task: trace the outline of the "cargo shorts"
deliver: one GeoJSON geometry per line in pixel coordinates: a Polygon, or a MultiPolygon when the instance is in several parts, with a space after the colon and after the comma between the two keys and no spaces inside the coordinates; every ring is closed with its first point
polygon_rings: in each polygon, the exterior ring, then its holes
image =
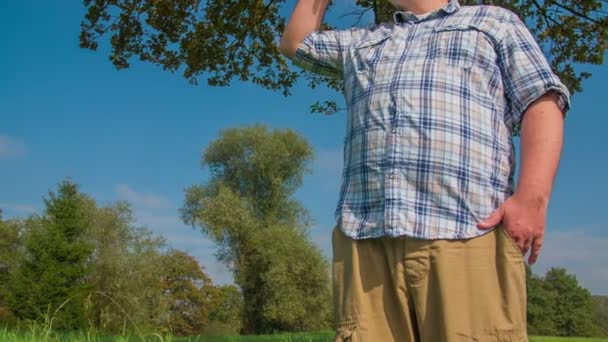
{"type": "Polygon", "coordinates": [[[503,227],[499,226],[481,236],[464,240],[423,240],[406,237],[393,238],[389,237],[355,240],[348,237],[335,225],[332,234],[333,256],[332,264],[334,303],[336,329],[335,342],[466,342],[527,342],[526,301],[526,274],[524,258],[519,248],[503,227]]]}

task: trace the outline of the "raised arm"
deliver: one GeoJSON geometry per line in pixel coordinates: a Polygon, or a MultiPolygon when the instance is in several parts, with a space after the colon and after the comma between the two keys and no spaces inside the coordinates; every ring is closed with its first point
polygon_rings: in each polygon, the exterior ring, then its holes
{"type": "Polygon", "coordinates": [[[279,46],[279,50],[282,54],[291,59],[294,57],[299,45],[309,33],[319,29],[324,15],[330,0],[298,0],[296,6],[281,38],[279,46]]]}

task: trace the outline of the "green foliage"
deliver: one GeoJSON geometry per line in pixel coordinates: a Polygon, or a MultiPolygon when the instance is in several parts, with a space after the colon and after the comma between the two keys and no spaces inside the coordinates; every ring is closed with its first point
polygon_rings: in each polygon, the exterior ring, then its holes
{"type": "Polygon", "coordinates": [[[553,304],[557,295],[556,293],[547,291],[544,286],[544,280],[540,277],[532,273],[528,267],[527,290],[527,310],[528,332],[535,335],[554,336],[559,334],[553,318],[554,312],[553,304]]]}
{"type": "Polygon", "coordinates": [[[595,314],[594,315],[594,322],[598,327],[602,336],[608,337],[608,296],[593,296],[592,298],[594,309],[595,314]]]}
{"type": "Polygon", "coordinates": [[[209,278],[194,258],[181,251],[168,248],[165,239],[155,236],[147,229],[135,226],[133,214],[128,203],[120,202],[113,205],[93,209],[94,220],[89,231],[89,238],[95,247],[95,252],[91,261],[88,279],[93,288],[88,299],[89,319],[94,326],[107,333],[121,334],[163,331],[178,335],[201,334],[208,320],[208,312],[212,306],[214,288],[209,278]]]}
{"type": "Polygon", "coordinates": [[[195,259],[183,252],[168,248],[164,238],[156,237],[147,229],[134,225],[135,219],[128,203],[120,202],[99,208],[93,199],[79,192],[77,185],[68,180],[60,184],[57,194],[51,192],[43,216],[34,215],[24,220],[0,221],[0,324],[33,328],[36,336],[50,336],[52,331],[62,331],[68,329],[92,329],[100,332],[123,335],[133,333],[140,335],[162,332],[178,335],[201,334],[208,321],[208,312],[215,306],[216,289],[195,259]]]}
{"type": "Polygon", "coordinates": [[[307,237],[307,229],[310,223],[309,215],[293,195],[302,182],[304,173],[309,171],[308,164],[313,154],[312,149],[302,137],[290,130],[277,130],[270,132],[263,125],[223,130],[219,139],[211,143],[205,151],[202,164],[210,167],[211,177],[207,184],[187,188],[185,204],[181,211],[185,222],[197,227],[219,246],[218,259],[233,271],[236,284],[242,289],[244,304],[243,331],[249,333],[317,329],[327,324],[329,300],[327,265],[319,250],[310,243],[307,237]]]}
{"type": "MultiPolygon", "coordinates": [[[[183,76],[195,84],[199,78],[206,77],[209,86],[228,86],[233,79],[252,82],[268,89],[277,90],[288,96],[298,77],[304,76],[312,87],[323,83],[336,90],[342,89],[340,82],[306,72],[292,72],[275,45],[285,28],[285,18],[280,15],[288,2],[284,0],[145,0],[141,1],[121,0],[83,0],[86,12],[81,25],[80,46],[96,50],[100,41],[107,39],[111,45],[110,60],[118,69],[127,68],[133,57],[158,65],[172,72],[183,70],[183,76]]],[[[541,2],[537,0],[461,0],[462,5],[485,4],[496,5],[511,9],[526,22],[548,56],[552,66],[573,93],[582,91],[581,81],[591,75],[586,72],[574,71],[573,64],[602,64],[608,45],[608,19],[605,0],[549,0],[541,2]]],[[[385,0],[355,0],[357,8],[352,14],[358,15],[358,23],[362,14],[372,11],[376,23],[391,21],[394,8],[385,0]]],[[[334,103],[325,103],[320,111],[318,102],[315,111],[330,114],[339,107],[334,103]]]]}
{"type": "Polygon", "coordinates": [[[224,285],[216,288],[215,301],[209,316],[209,323],[205,329],[205,335],[238,335],[242,327],[243,305],[243,299],[239,288],[233,285],[224,285]]]}
{"type": "Polygon", "coordinates": [[[234,78],[255,83],[269,89],[281,90],[286,94],[298,75],[289,69],[285,61],[279,57],[274,41],[285,25],[284,18],[280,17],[278,11],[284,0],[267,2],[259,1],[234,1],[214,0],[202,2],[198,0],[148,0],[140,1],[118,0],[83,0],[87,11],[82,24],[80,39],[82,48],[97,49],[100,36],[109,35],[112,48],[111,61],[119,69],[127,67],[132,56],[138,56],[142,60],[161,65],[166,70],[175,71],[183,66],[184,77],[195,83],[200,75],[208,74],[207,83],[212,86],[226,86],[234,78]]]}
{"type": "Polygon", "coordinates": [[[25,239],[25,254],[10,280],[11,308],[19,318],[40,321],[47,315],[53,315],[56,320],[56,326],[64,328],[83,328],[87,325],[83,299],[91,287],[85,281],[87,261],[92,254],[92,246],[83,239],[90,219],[85,208],[90,199],[79,192],[78,186],[68,179],[59,185],[57,193],[50,192],[49,197],[44,200],[46,206],[44,215],[39,218],[31,218],[26,222],[27,232],[25,239]],[[55,313],[61,306],[61,311],[55,313]]]}
{"type": "Polygon", "coordinates": [[[9,305],[10,293],[9,280],[10,282],[10,275],[14,272],[17,265],[17,260],[22,257],[24,245],[22,227],[22,222],[15,220],[4,221],[2,218],[2,212],[0,208],[0,322],[10,326],[16,324],[16,319],[9,305]]]}
{"type": "Polygon", "coordinates": [[[168,318],[162,315],[166,312],[168,303],[163,294],[162,278],[164,273],[163,262],[167,246],[164,238],[156,237],[147,229],[135,226],[132,211],[129,205],[123,201],[100,208],[91,208],[94,219],[88,230],[88,239],[96,247],[89,266],[90,270],[87,278],[92,288],[87,297],[88,317],[92,325],[103,331],[116,334],[135,333],[141,334],[145,332],[156,331],[168,318]]]}
{"type": "Polygon", "coordinates": [[[253,245],[258,247],[257,253],[253,255],[246,273],[247,281],[243,282],[243,293],[251,293],[245,298],[256,298],[251,302],[245,304],[246,317],[260,317],[259,325],[271,327],[277,331],[302,331],[319,330],[327,327],[331,317],[331,308],[328,304],[331,300],[331,294],[328,282],[328,265],[318,248],[308,240],[305,234],[287,225],[272,225],[255,235],[253,245]],[[255,311],[263,309],[261,316],[255,311]],[[271,243],[278,239],[278,243],[271,243]]]}
{"type": "Polygon", "coordinates": [[[209,311],[214,304],[216,290],[212,285],[211,280],[203,271],[201,267],[193,257],[181,251],[173,250],[164,256],[162,279],[163,296],[167,297],[168,305],[167,310],[162,314],[169,315],[166,324],[173,335],[180,336],[185,336],[201,334],[209,320],[209,311]]]}
{"type": "Polygon", "coordinates": [[[530,334],[539,335],[572,336],[596,336],[600,334],[598,328],[594,323],[594,309],[590,292],[579,285],[576,277],[562,268],[552,268],[541,278],[528,273],[528,330],[530,334]]]}
{"type": "Polygon", "coordinates": [[[546,289],[550,292],[556,294],[556,299],[554,303],[555,311],[554,322],[559,332],[559,336],[592,336],[595,332],[595,328],[592,323],[593,321],[593,310],[590,292],[579,285],[575,276],[569,273],[563,268],[553,268],[547,272],[544,278],[546,285],[546,289]]]}

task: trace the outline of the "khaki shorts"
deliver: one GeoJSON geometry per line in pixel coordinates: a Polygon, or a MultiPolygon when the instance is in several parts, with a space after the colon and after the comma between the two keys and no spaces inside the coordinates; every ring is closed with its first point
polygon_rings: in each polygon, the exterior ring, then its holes
{"type": "Polygon", "coordinates": [[[335,341],[370,342],[400,341],[405,342],[481,342],[492,341],[500,342],[527,341],[526,304],[526,276],[524,258],[516,244],[500,226],[482,236],[466,240],[421,240],[403,237],[356,240],[350,239],[336,226],[333,231],[333,277],[334,307],[337,319],[335,341]]]}

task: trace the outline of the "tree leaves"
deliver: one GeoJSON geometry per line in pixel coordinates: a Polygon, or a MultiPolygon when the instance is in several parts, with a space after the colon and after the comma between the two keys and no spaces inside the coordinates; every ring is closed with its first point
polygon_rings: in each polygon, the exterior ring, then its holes
{"type": "Polygon", "coordinates": [[[575,276],[568,273],[565,269],[553,267],[542,278],[531,273],[528,267],[527,287],[528,305],[528,330],[530,334],[539,335],[562,336],[595,336],[600,332],[599,327],[594,324],[594,309],[590,292],[579,285],[575,276]]]}
{"type": "Polygon", "coordinates": [[[193,186],[187,189],[185,202],[181,212],[185,222],[198,228],[219,247],[217,258],[232,270],[236,284],[242,289],[244,303],[243,330],[248,333],[265,333],[282,330],[288,331],[326,328],[330,314],[327,264],[320,252],[307,238],[307,229],[310,223],[309,214],[293,196],[302,183],[304,174],[309,171],[308,164],[312,158],[312,149],[306,140],[290,129],[269,131],[265,126],[256,125],[247,127],[223,130],[219,139],[212,141],[204,151],[202,165],[209,168],[211,177],[206,184],[193,186]]]}
{"type": "MultiPolygon", "coordinates": [[[[171,72],[182,71],[184,77],[194,84],[204,78],[209,86],[228,86],[233,79],[251,82],[264,88],[282,92],[286,97],[299,77],[304,76],[311,85],[325,83],[331,88],[339,90],[340,86],[330,79],[321,79],[307,72],[295,72],[289,68],[287,62],[279,53],[276,44],[285,27],[285,18],[279,14],[285,4],[283,0],[154,0],[83,0],[87,11],[81,24],[80,46],[94,50],[106,39],[110,44],[110,60],[119,69],[128,68],[134,57],[158,65],[171,72]]],[[[574,66],[580,64],[602,64],[608,45],[608,11],[605,0],[462,0],[461,5],[474,5],[481,4],[502,6],[516,12],[527,24],[548,56],[553,68],[573,93],[582,91],[582,81],[590,76],[588,72],[575,70],[574,66]]],[[[393,6],[386,0],[355,0],[362,11],[373,11],[376,23],[392,20],[393,6]]],[[[337,110],[333,105],[316,112],[331,114],[337,110]]]]}

